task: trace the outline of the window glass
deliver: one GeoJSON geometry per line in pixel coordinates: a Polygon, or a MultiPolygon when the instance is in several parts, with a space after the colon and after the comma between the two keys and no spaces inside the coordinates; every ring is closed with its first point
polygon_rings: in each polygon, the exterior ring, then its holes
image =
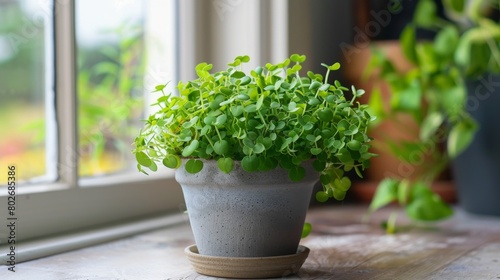
{"type": "MultiPolygon", "coordinates": [[[[52,56],[53,52],[52,23],[52,4],[47,1],[25,0],[0,0],[0,147],[0,169],[5,171],[8,165],[17,165],[17,179],[23,181],[27,180],[36,182],[54,180],[56,176],[55,171],[55,118],[53,91],[53,81],[52,56]]],[[[5,184],[7,173],[2,171],[0,175],[0,185],[5,184]]]]}
{"type": "Polygon", "coordinates": [[[116,173],[135,166],[130,150],[133,137],[139,132],[144,105],[144,80],[146,51],[145,50],[145,14],[147,9],[148,1],[121,1],[77,0],[75,6],[78,70],[77,75],[79,142],[79,176],[93,176],[105,174],[116,173]]]}

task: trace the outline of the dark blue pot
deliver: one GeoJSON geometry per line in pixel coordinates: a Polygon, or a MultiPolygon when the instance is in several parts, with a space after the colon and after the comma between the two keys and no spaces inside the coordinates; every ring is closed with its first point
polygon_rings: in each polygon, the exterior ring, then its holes
{"type": "Polygon", "coordinates": [[[462,207],[470,213],[500,216],[500,75],[488,74],[481,78],[467,83],[468,92],[467,109],[472,116],[479,123],[479,128],[470,147],[455,159],[452,164],[455,181],[457,187],[459,202],[462,207]]]}

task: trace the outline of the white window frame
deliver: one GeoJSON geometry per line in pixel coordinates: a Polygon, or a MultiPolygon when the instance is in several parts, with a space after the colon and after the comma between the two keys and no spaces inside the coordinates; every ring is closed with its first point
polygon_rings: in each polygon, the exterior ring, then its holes
{"type": "MultiPolygon", "coordinates": [[[[166,170],[147,176],[135,171],[124,175],[110,176],[85,180],[78,180],[78,172],[77,113],[76,75],[75,54],[75,25],[74,0],[54,0],[55,10],[54,15],[55,51],[54,55],[55,65],[55,75],[56,109],[58,129],[57,146],[58,157],[57,163],[51,162],[59,171],[59,178],[56,183],[25,185],[18,181],[16,201],[16,211],[17,223],[16,240],[21,241],[102,226],[158,215],[183,212],[183,198],[180,186],[175,182],[172,171],[166,170]]],[[[7,190],[3,186],[0,190],[0,223],[7,222],[7,190]]],[[[3,225],[0,229],[0,246],[4,245],[8,235],[7,228],[3,225]]],[[[176,1],[171,1],[172,8],[176,7],[176,1]]],[[[18,172],[22,172],[22,166],[18,166],[18,172]]]]}

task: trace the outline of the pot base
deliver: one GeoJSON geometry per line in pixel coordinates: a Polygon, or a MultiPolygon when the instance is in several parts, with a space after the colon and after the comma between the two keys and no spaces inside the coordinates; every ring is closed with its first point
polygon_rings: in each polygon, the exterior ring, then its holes
{"type": "Polygon", "coordinates": [[[234,278],[260,278],[281,277],[291,275],[297,273],[305,261],[310,251],[306,246],[299,245],[296,254],[290,255],[268,257],[246,258],[225,257],[200,255],[196,245],[192,245],[185,248],[185,253],[197,273],[210,276],[234,278]]]}

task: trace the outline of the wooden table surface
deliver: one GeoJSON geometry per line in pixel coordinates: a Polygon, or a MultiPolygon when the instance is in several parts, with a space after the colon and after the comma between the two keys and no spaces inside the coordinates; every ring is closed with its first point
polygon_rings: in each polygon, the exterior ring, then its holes
{"type": "MultiPolygon", "coordinates": [[[[367,206],[344,205],[340,206],[316,208],[309,212],[307,220],[313,224],[313,233],[300,242],[312,250],[299,274],[285,279],[456,279],[500,279],[500,218],[473,216],[458,210],[454,218],[440,224],[436,227],[415,228],[392,235],[385,234],[378,225],[389,210],[386,210],[371,218],[370,223],[360,223],[367,206]]],[[[221,279],[199,275],[194,272],[183,253],[183,249],[194,242],[188,223],[163,229],[100,245],[19,264],[15,275],[6,271],[5,266],[0,266],[0,279],[25,279],[50,280],[67,279],[75,280],[92,279],[163,279],[182,280],[221,279]]]]}

